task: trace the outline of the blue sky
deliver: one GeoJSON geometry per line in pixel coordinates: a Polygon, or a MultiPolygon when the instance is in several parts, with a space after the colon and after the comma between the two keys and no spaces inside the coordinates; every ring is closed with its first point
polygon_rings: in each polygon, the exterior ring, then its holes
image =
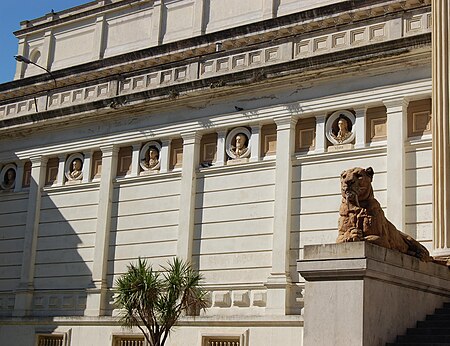
{"type": "Polygon", "coordinates": [[[0,49],[0,84],[13,80],[15,69],[15,61],[13,56],[17,54],[18,41],[12,33],[20,28],[20,22],[24,20],[28,20],[40,17],[48,13],[53,9],[56,12],[85,3],[90,2],[89,0],[0,0],[0,40],[1,44],[0,49]]]}

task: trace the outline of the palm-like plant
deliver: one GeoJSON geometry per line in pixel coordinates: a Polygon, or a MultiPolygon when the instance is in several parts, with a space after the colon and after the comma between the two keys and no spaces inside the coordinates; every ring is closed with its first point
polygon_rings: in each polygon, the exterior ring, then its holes
{"type": "Polygon", "coordinates": [[[207,302],[205,298],[205,292],[200,285],[202,278],[201,274],[193,269],[190,264],[177,258],[168,263],[168,267],[162,267],[162,273],[153,270],[146,260],[139,258],[137,264],[129,264],[127,272],[116,280],[117,290],[115,305],[123,310],[122,319],[122,324],[130,328],[134,326],[139,328],[148,342],[152,346],[164,346],[172,328],[182,314],[186,314],[206,308],[207,302]]]}

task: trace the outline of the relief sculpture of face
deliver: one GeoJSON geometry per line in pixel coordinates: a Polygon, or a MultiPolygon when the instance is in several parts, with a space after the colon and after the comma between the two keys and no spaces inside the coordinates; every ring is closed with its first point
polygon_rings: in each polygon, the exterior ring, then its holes
{"type": "Polygon", "coordinates": [[[246,139],[245,135],[241,134],[238,134],[236,137],[236,149],[241,149],[245,148],[246,140],[246,139]]]}

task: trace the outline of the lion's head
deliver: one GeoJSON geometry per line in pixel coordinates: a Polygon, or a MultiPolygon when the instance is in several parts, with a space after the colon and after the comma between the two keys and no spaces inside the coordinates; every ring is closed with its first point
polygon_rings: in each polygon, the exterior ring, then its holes
{"type": "Polygon", "coordinates": [[[370,167],[366,169],[358,167],[355,167],[342,172],[341,175],[341,193],[343,197],[349,203],[359,206],[361,202],[366,200],[373,195],[372,184],[372,180],[374,173],[373,169],[370,167]]]}

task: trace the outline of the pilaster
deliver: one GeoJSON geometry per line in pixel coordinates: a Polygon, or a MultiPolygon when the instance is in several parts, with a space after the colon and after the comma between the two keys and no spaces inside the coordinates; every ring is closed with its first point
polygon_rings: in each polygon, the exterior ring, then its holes
{"type": "Polygon", "coordinates": [[[432,39],[432,108],[433,134],[432,139],[433,155],[433,227],[434,231],[433,242],[433,255],[450,257],[450,219],[449,215],[450,205],[450,111],[449,97],[450,89],[449,45],[450,15],[449,16],[450,6],[448,1],[440,0],[432,0],[432,20],[433,24],[432,39]]]}
{"type": "Polygon", "coordinates": [[[153,7],[152,22],[152,31],[151,35],[150,44],[151,46],[155,46],[159,45],[162,41],[161,32],[162,34],[163,16],[163,1],[161,0],[155,0],[154,3],[153,7]]]}
{"type": "Polygon", "coordinates": [[[270,19],[275,17],[276,15],[278,3],[278,0],[263,0],[263,19],[270,19]]]}
{"type": "Polygon", "coordinates": [[[132,156],[131,171],[130,175],[131,177],[135,177],[139,175],[139,166],[140,156],[141,144],[139,143],[137,144],[133,144],[132,147],[132,156]]]}
{"type": "Polygon", "coordinates": [[[408,101],[404,98],[383,100],[387,110],[387,157],[386,161],[387,169],[387,205],[386,216],[398,229],[405,230],[405,205],[406,201],[405,194],[405,143],[407,131],[407,125],[406,121],[408,101]]]}
{"type": "Polygon", "coordinates": [[[205,11],[205,0],[196,0],[194,4],[194,15],[193,32],[193,36],[199,36],[203,34],[204,34],[205,19],[204,9],[205,11]]]}
{"type": "Polygon", "coordinates": [[[354,127],[352,130],[356,135],[355,144],[355,148],[364,148],[366,144],[366,112],[367,108],[365,107],[361,107],[363,108],[357,108],[355,109],[355,113],[356,119],[354,127]]]}
{"type": "Polygon", "coordinates": [[[218,131],[217,132],[217,158],[215,164],[214,162],[214,166],[223,166],[225,163],[225,144],[227,132],[227,130],[220,130],[218,131]]]}
{"type": "Polygon", "coordinates": [[[92,163],[92,158],[93,152],[91,149],[90,151],[84,152],[84,160],[82,170],[83,177],[82,180],[83,183],[86,183],[91,181],[92,163]]]}
{"type": "Polygon", "coordinates": [[[161,142],[161,148],[159,160],[160,160],[160,173],[165,173],[169,171],[170,161],[170,155],[171,139],[163,139],[161,142]]]}
{"type": "MultiPolygon", "coordinates": [[[[14,78],[15,80],[19,79],[23,77],[25,72],[26,64],[22,62],[17,61],[16,64],[16,70],[14,78]]],[[[26,56],[26,39],[24,38],[20,38],[18,44],[18,55],[26,56]]]]}
{"type": "Polygon", "coordinates": [[[111,226],[111,213],[113,190],[113,181],[117,168],[118,147],[113,145],[109,145],[100,148],[102,152],[102,171],[100,180],[99,197],[97,219],[94,257],[92,278],[94,287],[88,290],[87,302],[85,314],[88,316],[99,316],[103,314],[105,308],[107,288],[106,280],[110,230],[111,226]]]}
{"type": "Polygon", "coordinates": [[[21,191],[23,186],[22,186],[24,171],[24,164],[25,162],[21,160],[20,160],[16,162],[16,174],[15,183],[14,192],[18,192],[21,191]]]}
{"type": "Polygon", "coordinates": [[[324,114],[320,114],[322,115],[317,115],[316,118],[315,148],[314,152],[317,153],[324,153],[326,148],[326,140],[325,129],[326,115],[324,114]]]}
{"type": "Polygon", "coordinates": [[[44,185],[46,168],[47,158],[40,156],[30,158],[32,165],[27,211],[28,209],[25,228],[24,247],[21,270],[20,282],[16,291],[14,312],[13,313],[14,316],[26,316],[31,314],[32,310],[32,305],[34,285],[34,277],[35,261],[39,224],[41,204],[41,189],[44,185]]]}
{"type": "Polygon", "coordinates": [[[251,126],[251,154],[250,161],[252,162],[256,162],[260,160],[261,154],[261,125],[257,124],[259,125],[255,125],[251,126]]]}
{"type": "Polygon", "coordinates": [[[58,156],[59,161],[58,166],[58,171],[57,175],[56,184],[57,186],[61,186],[64,184],[65,168],[66,155],[64,154],[62,154],[58,156]]]}
{"type": "Polygon", "coordinates": [[[177,245],[177,256],[185,260],[191,260],[192,254],[194,228],[195,206],[196,178],[196,173],[199,161],[200,143],[201,135],[195,132],[193,133],[182,134],[183,142],[183,159],[181,183],[180,205],[179,212],[178,238],[177,245]]]}
{"type": "Polygon", "coordinates": [[[292,307],[291,280],[289,272],[289,256],[291,224],[291,205],[292,183],[292,156],[294,152],[295,126],[297,119],[289,116],[274,119],[277,126],[277,145],[276,162],[275,185],[275,199],[272,252],[272,264],[271,273],[266,282],[267,292],[267,305],[266,309],[270,314],[277,315],[284,315],[290,312],[292,307]]]}
{"type": "Polygon", "coordinates": [[[105,16],[101,15],[96,18],[96,20],[95,29],[93,42],[92,53],[92,60],[97,60],[101,59],[103,55],[104,46],[105,16]]]}
{"type": "Polygon", "coordinates": [[[39,64],[49,70],[51,69],[51,64],[54,52],[53,51],[53,35],[52,30],[49,30],[45,32],[44,36],[44,40],[42,50],[42,59],[40,63],[39,64]]]}

